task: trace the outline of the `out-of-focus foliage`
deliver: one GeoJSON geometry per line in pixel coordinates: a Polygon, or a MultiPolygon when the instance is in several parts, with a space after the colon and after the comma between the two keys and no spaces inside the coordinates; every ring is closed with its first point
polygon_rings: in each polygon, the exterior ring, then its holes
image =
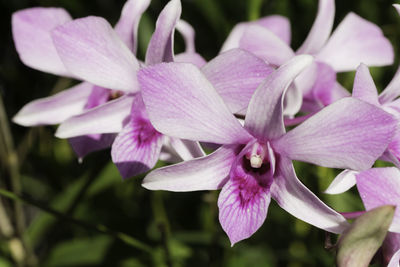
{"type": "Polygon", "coordinates": [[[368,266],[371,260],[381,245],[386,235],[390,225],[392,222],[395,210],[395,206],[382,206],[369,211],[357,218],[353,223],[350,228],[341,235],[338,242],[337,263],[338,267],[359,267],[368,266]]]}
{"type": "MultiPolygon", "coordinates": [[[[36,256],[39,266],[165,266],[169,265],[180,266],[334,266],[335,256],[324,248],[325,233],[294,218],[272,202],[266,223],[249,239],[230,247],[229,241],[218,222],[218,211],[216,203],[218,192],[192,192],[188,193],[150,192],[141,187],[142,176],[123,181],[116,168],[110,161],[110,154],[108,150],[89,155],[80,165],[66,141],[54,138],[55,127],[24,128],[11,123],[10,118],[25,104],[34,99],[52,94],[68,87],[76,82],[36,71],[24,66],[18,58],[11,37],[11,13],[17,10],[35,6],[53,6],[64,7],[76,18],[91,15],[103,16],[113,24],[117,21],[124,0],[0,0],[0,7],[0,41],[0,94],[3,99],[16,150],[18,154],[23,194],[53,209],[76,219],[95,225],[100,224],[131,236],[151,247],[151,253],[137,249],[111,234],[107,234],[60,219],[29,205],[24,205],[26,230],[24,236],[29,246],[36,256]]],[[[318,0],[182,0],[183,10],[182,18],[192,24],[196,31],[196,49],[208,60],[216,55],[230,30],[236,23],[270,14],[279,14],[289,17],[292,27],[292,47],[297,48],[304,39],[315,17],[318,0]]],[[[352,11],[380,26],[391,41],[397,54],[400,38],[400,19],[388,0],[353,1],[337,0],[335,26],[348,12],[352,11]]],[[[339,196],[326,196],[321,193],[339,171],[296,162],[296,171],[301,180],[328,204],[340,211],[362,210],[363,206],[355,189],[339,196]]],[[[153,0],[141,21],[139,32],[139,58],[143,59],[148,41],[154,28],[156,17],[167,1],[153,0]]],[[[379,89],[383,88],[392,77],[397,65],[397,59],[394,66],[372,69],[372,74],[379,89]]],[[[9,245],[9,238],[1,236],[0,245],[0,266],[16,266],[9,245]]],[[[0,187],[10,189],[12,184],[10,180],[9,165],[0,147],[0,187]]],[[[339,74],[340,82],[351,91],[354,73],[339,74]]],[[[13,214],[13,201],[1,198],[8,214],[13,214]]],[[[177,33],[176,42],[176,52],[183,51],[183,41],[177,33]]],[[[17,222],[11,217],[11,222],[14,226],[17,222]]]]}

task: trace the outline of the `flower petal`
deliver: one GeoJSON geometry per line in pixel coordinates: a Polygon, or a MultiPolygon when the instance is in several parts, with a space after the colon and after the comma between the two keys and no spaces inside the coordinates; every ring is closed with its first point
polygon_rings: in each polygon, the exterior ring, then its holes
{"type": "Polygon", "coordinates": [[[18,11],[12,15],[12,32],[15,46],[20,58],[24,64],[38,70],[64,76],[72,76],[65,68],[57,53],[50,35],[51,30],[60,25],[72,20],[67,11],[61,8],[40,8],[31,8],[18,11]]]}
{"type": "Polygon", "coordinates": [[[119,20],[115,26],[115,30],[130,50],[135,54],[137,49],[138,42],[137,38],[138,34],[138,27],[141,16],[148,7],[150,3],[150,0],[128,0],[125,4],[122,10],[121,16],[119,20]]]}
{"type": "Polygon", "coordinates": [[[318,12],[316,18],[310,31],[306,39],[301,46],[296,52],[298,54],[313,54],[317,53],[321,49],[328,39],[332,30],[334,20],[335,10],[335,4],[334,0],[319,0],[318,12]]]}
{"type": "Polygon", "coordinates": [[[169,136],[196,141],[208,142],[222,144],[245,143],[252,138],[248,132],[244,129],[237,120],[230,112],[219,95],[197,67],[191,64],[183,63],[164,63],[141,69],[138,73],[138,77],[142,92],[144,102],[150,119],[155,128],[159,131],[169,136]]]}
{"type": "Polygon", "coordinates": [[[253,235],[260,227],[262,225],[266,218],[271,196],[268,191],[263,190],[260,186],[258,191],[252,188],[240,188],[241,185],[235,182],[230,179],[224,186],[222,189],[218,199],[219,215],[219,220],[223,229],[227,234],[230,240],[232,246],[236,243],[253,235]]]}
{"type": "Polygon", "coordinates": [[[347,191],[356,184],[356,174],[358,174],[358,172],[350,170],[344,170],[338,175],[337,175],[329,186],[324,192],[324,193],[329,194],[339,194],[343,193],[347,191]]]}
{"type": "Polygon", "coordinates": [[[389,167],[387,168],[375,168],[364,171],[356,175],[357,187],[366,210],[370,210],[383,205],[392,205],[396,206],[395,214],[391,225],[389,231],[400,233],[400,211],[399,207],[400,199],[400,170],[394,167],[389,167]]]}
{"type": "Polygon", "coordinates": [[[290,44],[291,34],[290,24],[289,20],[285,17],[278,15],[271,15],[273,16],[268,16],[252,22],[243,22],[236,24],[225,41],[221,49],[220,53],[227,51],[234,48],[238,48],[241,39],[245,30],[249,26],[254,25],[258,25],[266,28],[270,31],[277,36],[287,44],[290,44]]]}
{"type": "Polygon", "coordinates": [[[400,234],[391,232],[388,232],[382,246],[382,251],[384,264],[389,263],[386,267],[399,267],[400,255],[400,234]]]}
{"type": "Polygon", "coordinates": [[[163,142],[163,135],[155,130],[148,119],[137,114],[131,116],[131,118],[118,135],[113,143],[111,152],[112,160],[116,165],[123,178],[129,178],[145,172],[153,168],[158,160],[163,142]]]}
{"type": "Polygon", "coordinates": [[[194,158],[201,157],[206,155],[205,153],[198,142],[197,142],[175,138],[169,138],[169,143],[171,147],[172,147],[182,160],[187,161],[185,160],[190,160],[194,158]]]}
{"type": "Polygon", "coordinates": [[[191,63],[195,65],[200,68],[204,66],[206,64],[206,60],[199,54],[198,53],[184,52],[186,53],[181,53],[177,55],[175,55],[174,61],[176,62],[187,63],[191,63]]]}
{"type": "Polygon", "coordinates": [[[394,134],[396,126],[396,121],[392,116],[381,109],[370,104],[354,98],[344,98],[326,107],[286,134],[273,142],[273,148],[279,153],[292,159],[308,162],[327,167],[360,170],[364,170],[370,168],[377,158],[382,155],[394,134]]]}
{"type": "Polygon", "coordinates": [[[92,109],[80,115],[71,118],[62,123],[57,130],[55,135],[60,138],[67,138],[89,134],[108,133],[119,133],[123,128],[124,122],[130,113],[133,97],[127,95],[92,109]]]}
{"type": "Polygon", "coordinates": [[[35,100],[25,105],[13,118],[13,122],[25,126],[30,126],[58,124],[69,118],[78,114],[82,113],[94,86],[88,83],[82,83],[52,96],[35,100]]]}
{"type": "Polygon", "coordinates": [[[399,263],[400,259],[400,250],[399,250],[394,254],[393,255],[390,261],[387,266],[388,267],[399,267],[400,265],[399,263]]]}
{"type": "Polygon", "coordinates": [[[173,40],[175,27],[180,17],[181,13],[181,4],[180,0],[171,0],[164,8],[161,12],[157,20],[156,24],[156,28],[151,38],[149,45],[148,45],[145,59],[146,65],[151,65],[163,62],[170,62],[174,60],[173,55],[173,40]]]}
{"type": "Polygon", "coordinates": [[[317,60],[320,60],[333,67],[334,70],[338,72],[349,71],[353,70],[362,62],[369,66],[381,66],[393,64],[394,56],[393,49],[388,39],[384,37],[381,29],[374,24],[364,19],[353,13],[349,13],[338,26],[327,43],[317,56],[317,60]]]}
{"type": "Polygon", "coordinates": [[[357,69],[357,70],[354,81],[353,91],[352,93],[353,97],[357,98],[364,101],[374,105],[376,106],[380,106],[378,99],[378,94],[377,89],[372,78],[368,68],[365,64],[360,64],[360,65],[357,69]]]}
{"type": "Polygon", "coordinates": [[[99,17],[87,17],[69,22],[57,27],[52,33],[53,40],[58,53],[61,59],[68,70],[76,76],[99,86],[116,90],[129,91],[133,92],[138,90],[137,82],[135,73],[139,67],[139,63],[131,52],[121,40],[106,20],[99,17]]]}
{"type": "Polygon", "coordinates": [[[245,128],[258,139],[266,141],[269,139],[282,135],[285,131],[282,112],[283,105],[282,100],[285,91],[293,81],[296,76],[312,62],[312,57],[308,55],[301,55],[295,57],[286,64],[282,66],[267,77],[261,85],[257,88],[250,101],[245,120],[245,128]]]}
{"type": "Polygon", "coordinates": [[[257,25],[251,25],[246,28],[240,41],[239,48],[249,51],[253,53],[257,56],[270,63],[274,65],[279,66],[285,63],[294,56],[294,53],[290,47],[283,41],[273,33],[269,30],[261,26],[257,25]]]}
{"type": "Polygon", "coordinates": [[[176,23],[176,28],[178,31],[183,37],[185,44],[186,47],[185,50],[186,53],[195,53],[195,32],[192,26],[187,22],[181,19],[176,23]]]}
{"type": "Polygon", "coordinates": [[[115,134],[100,134],[96,135],[89,135],[74,137],[67,140],[70,144],[76,155],[78,156],[79,160],[81,160],[90,153],[101,150],[105,149],[111,146],[115,138],[115,134]]]}
{"type": "Polygon", "coordinates": [[[263,61],[249,52],[239,49],[232,49],[216,57],[209,62],[201,69],[205,76],[212,84],[216,90],[223,99],[232,113],[235,113],[247,107],[252,96],[256,89],[261,83],[274,69],[263,61]]]}
{"type": "Polygon", "coordinates": [[[295,217],[324,230],[335,233],[340,233],[348,227],[348,223],[344,217],[326,205],[306,187],[300,182],[296,175],[292,164],[290,160],[282,157],[278,165],[278,169],[271,187],[271,197],[284,209],[295,217]]]}
{"type": "Polygon", "coordinates": [[[209,155],[162,168],[157,169],[148,174],[143,181],[143,187],[152,190],[158,190],[179,191],[183,192],[203,190],[213,190],[220,189],[225,183],[237,152],[237,146],[223,146],[209,155]]]}
{"type": "Polygon", "coordinates": [[[289,19],[285,17],[278,15],[271,15],[266,17],[265,17],[255,21],[253,22],[255,23],[266,28],[276,35],[277,36],[287,44],[289,45],[291,40],[291,28],[289,19]]]}
{"type": "Polygon", "coordinates": [[[400,68],[399,66],[392,80],[391,81],[382,92],[379,96],[379,101],[381,104],[385,104],[390,102],[397,98],[400,94],[400,89],[399,91],[400,85],[400,68]]]}

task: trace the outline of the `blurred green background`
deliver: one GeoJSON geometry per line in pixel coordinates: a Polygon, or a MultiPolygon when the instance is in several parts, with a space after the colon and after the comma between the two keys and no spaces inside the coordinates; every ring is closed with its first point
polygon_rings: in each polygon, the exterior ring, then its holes
{"type": "MultiPolygon", "coordinates": [[[[15,192],[30,203],[24,205],[9,198],[0,197],[0,267],[15,266],[230,266],[334,266],[334,254],[324,248],[325,233],[296,219],[271,202],[266,222],[252,237],[231,247],[228,239],[218,222],[218,211],[216,203],[218,192],[200,192],[178,193],[148,191],[140,186],[143,176],[123,181],[116,168],[111,162],[108,150],[91,154],[80,165],[66,140],[54,138],[55,127],[24,128],[11,123],[10,119],[23,105],[34,99],[47,96],[70,86],[74,81],[43,73],[24,66],[18,58],[11,37],[11,14],[18,10],[35,6],[54,6],[66,8],[74,18],[92,15],[103,16],[113,24],[118,20],[124,0],[0,0],[1,21],[0,64],[0,94],[3,101],[0,116],[1,123],[0,154],[0,188],[15,192]],[[47,208],[60,214],[51,215],[43,210],[47,208]],[[23,240],[24,248],[20,251],[19,240],[23,240]]],[[[305,38],[313,22],[317,9],[318,0],[182,0],[183,10],[182,17],[195,27],[197,51],[207,59],[215,57],[231,28],[238,22],[271,14],[279,14],[289,17],[292,25],[292,47],[297,48],[305,38]]],[[[395,48],[396,62],[393,66],[371,69],[378,88],[382,90],[392,77],[396,69],[400,36],[400,18],[392,7],[392,1],[380,0],[336,1],[336,26],[348,12],[352,11],[380,26],[395,48]]],[[[326,196],[321,193],[339,171],[309,165],[296,162],[296,169],[299,177],[305,184],[330,205],[340,211],[363,210],[355,189],[340,196],[326,196]]],[[[139,45],[138,58],[143,59],[148,41],[153,31],[157,16],[167,1],[153,0],[141,21],[139,32],[139,45]]],[[[355,73],[339,74],[340,81],[346,88],[351,89],[355,73]]],[[[176,52],[183,51],[183,39],[176,33],[176,52]]]]}

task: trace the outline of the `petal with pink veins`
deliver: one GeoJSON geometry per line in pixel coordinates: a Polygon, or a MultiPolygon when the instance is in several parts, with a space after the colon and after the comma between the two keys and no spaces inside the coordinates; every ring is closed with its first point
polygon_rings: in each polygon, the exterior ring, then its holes
{"type": "Polygon", "coordinates": [[[285,63],[295,55],[292,49],[283,41],[272,32],[264,27],[257,25],[249,25],[244,31],[242,38],[240,39],[239,48],[249,51],[271,64],[279,66],[285,63]]]}
{"type": "Polygon", "coordinates": [[[368,67],[364,64],[360,64],[360,65],[357,69],[357,70],[354,81],[353,91],[352,93],[353,97],[357,98],[364,101],[377,106],[381,106],[378,100],[378,94],[377,89],[369,71],[368,67]]]}
{"type": "Polygon", "coordinates": [[[180,192],[185,192],[203,190],[213,190],[220,189],[226,182],[232,165],[238,152],[237,146],[223,146],[212,153],[206,156],[182,162],[177,164],[156,169],[147,175],[143,181],[143,187],[152,190],[164,190],[180,192]]]}
{"type": "Polygon", "coordinates": [[[86,112],[67,120],[60,125],[55,135],[60,138],[67,138],[90,134],[109,133],[118,133],[123,129],[125,120],[129,117],[133,99],[135,98],[130,95],[127,95],[92,109],[91,109],[86,112]]]}
{"type": "Polygon", "coordinates": [[[329,207],[325,204],[305,186],[300,182],[296,175],[292,164],[290,160],[286,158],[280,158],[275,176],[271,188],[271,197],[278,203],[280,207],[284,209],[295,217],[324,230],[335,233],[342,233],[349,225],[344,217],[329,207]]]}
{"type": "Polygon", "coordinates": [[[52,96],[35,100],[25,105],[13,118],[13,122],[25,126],[30,126],[58,124],[71,117],[79,114],[83,112],[88,99],[92,92],[94,85],[85,82],[65,90],[52,96]]]}
{"type": "Polygon", "coordinates": [[[129,49],[119,37],[106,20],[102,18],[93,16],[74,20],[57,27],[52,32],[53,41],[61,60],[69,71],[82,79],[102,87],[125,91],[134,92],[139,91],[136,78],[136,72],[139,67],[138,61],[129,49]]]}
{"type": "Polygon", "coordinates": [[[18,11],[12,15],[12,32],[15,46],[20,58],[24,64],[38,70],[64,76],[71,76],[60,59],[55,48],[50,34],[53,29],[60,25],[62,25],[72,19],[66,10],[59,8],[41,8],[37,7],[18,11]]]}
{"type": "Polygon", "coordinates": [[[386,168],[375,168],[364,171],[356,175],[357,187],[361,198],[367,211],[383,205],[392,205],[396,206],[394,217],[391,225],[389,231],[400,233],[400,211],[399,207],[400,199],[400,170],[394,167],[388,167],[386,168]]]}
{"type": "Polygon", "coordinates": [[[265,63],[263,60],[246,51],[239,49],[233,49],[219,55],[203,66],[201,70],[206,77],[212,84],[218,93],[224,100],[231,112],[235,113],[247,107],[252,96],[256,89],[267,76],[274,71],[274,68],[265,63]]]}
{"type": "Polygon", "coordinates": [[[328,39],[332,30],[334,20],[335,10],[335,0],[319,0],[318,12],[316,18],[310,31],[306,39],[299,49],[295,52],[298,54],[314,54],[318,52],[324,45],[328,39]]]}
{"type": "MultiPolygon", "coordinates": [[[[230,240],[232,246],[236,243],[251,236],[259,229],[266,219],[269,205],[271,197],[268,190],[266,190],[258,185],[256,181],[246,181],[244,186],[243,181],[244,177],[236,177],[233,179],[231,178],[224,186],[221,191],[218,199],[219,215],[219,220],[223,229],[227,234],[230,240]]],[[[249,180],[253,177],[248,177],[249,180]]]]}
{"type": "Polygon", "coordinates": [[[121,14],[121,16],[114,28],[120,37],[131,51],[135,54],[137,49],[138,41],[138,27],[141,16],[148,7],[150,3],[150,0],[128,0],[124,5],[121,14]]]}
{"type": "Polygon", "coordinates": [[[390,142],[395,132],[397,122],[391,115],[379,108],[370,104],[354,98],[344,98],[326,107],[280,138],[273,141],[272,145],[275,151],[291,159],[308,162],[327,167],[358,170],[364,170],[370,168],[377,158],[381,156],[390,142]]]}
{"type": "Polygon", "coordinates": [[[362,62],[369,66],[383,66],[392,64],[394,59],[394,54],[392,46],[388,39],[383,34],[381,29],[377,26],[353,13],[349,13],[338,26],[326,44],[316,56],[317,60],[322,61],[329,65],[337,72],[352,71],[362,62]]]}
{"type": "Polygon", "coordinates": [[[270,74],[257,89],[251,98],[245,119],[245,128],[258,139],[266,142],[269,139],[275,138],[285,133],[285,130],[283,120],[283,99],[285,91],[299,74],[308,66],[312,63],[312,57],[308,55],[301,55],[295,57],[270,74]]]}
{"type": "Polygon", "coordinates": [[[191,64],[183,63],[163,63],[141,69],[138,73],[138,78],[147,112],[152,123],[158,131],[169,136],[196,141],[208,142],[222,144],[232,144],[247,143],[252,137],[240,124],[238,120],[233,116],[221,98],[210,83],[197,67],[191,64]]]}
{"type": "Polygon", "coordinates": [[[111,154],[112,160],[118,169],[123,178],[129,178],[145,172],[153,168],[158,160],[163,142],[163,135],[156,131],[147,118],[139,115],[132,115],[130,121],[126,124],[122,130],[117,136],[112,146],[111,154]]]}
{"type": "Polygon", "coordinates": [[[164,8],[161,12],[157,20],[155,32],[153,34],[147,48],[145,59],[146,65],[151,65],[163,62],[170,62],[174,61],[173,51],[174,37],[174,31],[177,23],[180,17],[182,9],[180,0],[171,0],[164,8]]]}

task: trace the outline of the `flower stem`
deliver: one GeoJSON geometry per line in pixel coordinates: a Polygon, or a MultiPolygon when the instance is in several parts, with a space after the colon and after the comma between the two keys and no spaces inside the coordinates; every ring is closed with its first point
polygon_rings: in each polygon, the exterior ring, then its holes
{"type": "Polygon", "coordinates": [[[249,0],[248,9],[248,18],[250,21],[255,20],[257,20],[259,17],[260,19],[260,14],[261,6],[263,2],[263,0],[249,0]]]}
{"type": "Polygon", "coordinates": [[[172,259],[169,246],[170,233],[170,229],[168,219],[163,202],[162,193],[164,192],[159,191],[155,191],[152,195],[152,205],[154,217],[156,221],[156,223],[161,235],[161,239],[162,245],[164,252],[167,266],[172,267],[173,265],[172,259]]]}

